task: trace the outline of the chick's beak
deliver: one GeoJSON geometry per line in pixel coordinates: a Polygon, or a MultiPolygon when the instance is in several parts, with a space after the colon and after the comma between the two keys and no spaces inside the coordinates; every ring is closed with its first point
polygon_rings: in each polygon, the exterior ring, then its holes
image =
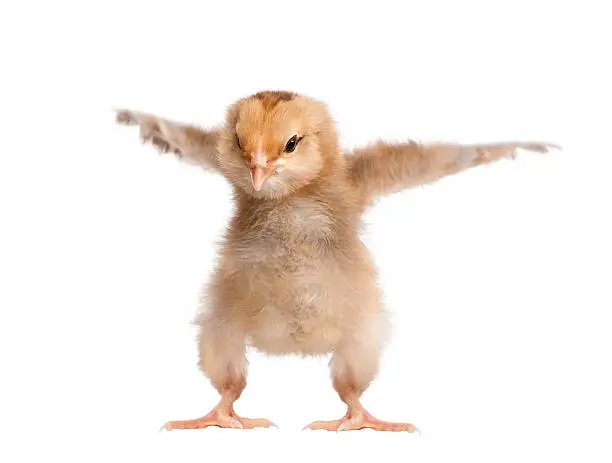
{"type": "Polygon", "coordinates": [[[274,168],[270,163],[269,158],[260,150],[259,150],[251,155],[251,178],[254,189],[259,192],[261,189],[265,181],[272,175],[274,168]]]}
{"type": "Polygon", "coordinates": [[[260,191],[265,181],[270,175],[269,169],[258,166],[251,167],[251,178],[253,186],[256,191],[260,191]]]}

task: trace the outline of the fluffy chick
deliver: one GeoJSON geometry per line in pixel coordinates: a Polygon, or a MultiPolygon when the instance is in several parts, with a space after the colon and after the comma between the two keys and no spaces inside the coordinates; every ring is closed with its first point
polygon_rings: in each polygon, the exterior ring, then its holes
{"type": "Polygon", "coordinates": [[[207,287],[198,319],[199,366],[222,397],[218,405],[206,416],[192,420],[168,422],[165,426],[167,430],[202,428],[213,426],[237,428],[271,427],[269,420],[242,418],[235,413],[233,405],[246,386],[247,366],[245,351],[248,344],[268,354],[332,354],[330,366],[333,387],[347,406],[347,414],[339,420],[312,422],[310,429],[344,430],[365,429],[415,432],[413,424],[384,422],[375,418],[360,404],[360,397],[375,377],[387,331],[387,319],[381,305],[376,272],[368,251],[359,238],[362,212],[379,197],[401,190],[431,182],[466,169],[515,155],[518,149],[545,152],[553,145],[532,142],[477,145],[400,143],[394,144],[380,142],[347,153],[340,150],[335,127],[324,103],[292,92],[264,91],[239,100],[228,108],[224,126],[207,130],[128,110],[117,112],[118,123],[140,126],[141,138],[164,152],[175,153],[180,158],[223,175],[232,185],[236,208],[226,232],[217,267],[207,287]]]}

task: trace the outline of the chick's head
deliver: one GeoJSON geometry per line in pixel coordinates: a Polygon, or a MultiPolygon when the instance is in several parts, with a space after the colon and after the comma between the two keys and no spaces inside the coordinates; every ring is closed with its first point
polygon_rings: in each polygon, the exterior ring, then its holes
{"type": "Polygon", "coordinates": [[[310,183],[319,176],[333,156],[338,156],[337,139],[334,125],[324,104],[316,100],[290,92],[268,91],[258,93],[238,101],[228,109],[226,121],[219,146],[219,166],[226,176],[237,187],[251,196],[270,199],[286,196],[310,183]]]}

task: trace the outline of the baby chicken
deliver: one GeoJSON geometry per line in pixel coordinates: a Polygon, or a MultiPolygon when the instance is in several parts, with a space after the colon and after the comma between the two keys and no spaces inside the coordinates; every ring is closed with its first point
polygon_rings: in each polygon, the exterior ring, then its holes
{"type": "Polygon", "coordinates": [[[249,345],[267,354],[331,355],[330,367],[333,386],[348,409],[340,420],[312,422],[307,429],[343,430],[416,431],[415,425],[378,420],[365,409],[359,399],[376,375],[387,328],[375,271],[369,252],[359,238],[361,217],[365,209],[381,196],[434,181],[469,168],[516,155],[517,149],[545,152],[554,145],[535,142],[512,142],[480,145],[397,143],[380,142],[347,153],[340,150],[335,127],[324,104],[309,97],[285,91],[263,91],[237,101],[228,108],[225,124],[211,131],[128,110],[117,111],[117,123],[139,126],[141,138],[163,152],[172,152],[182,159],[223,175],[232,186],[236,210],[226,231],[218,265],[205,292],[198,318],[199,366],[220,394],[220,402],[210,413],[198,419],[167,422],[166,430],[205,428],[211,426],[231,428],[269,427],[274,424],[266,419],[251,419],[238,416],[232,407],[246,386],[247,366],[245,351],[249,345]]]}

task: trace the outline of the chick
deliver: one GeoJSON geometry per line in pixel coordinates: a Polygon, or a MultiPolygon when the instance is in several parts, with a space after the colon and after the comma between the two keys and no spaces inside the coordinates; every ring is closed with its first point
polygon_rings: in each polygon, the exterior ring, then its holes
{"type": "Polygon", "coordinates": [[[246,349],[247,345],[269,354],[331,355],[330,369],[333,386],[348,409],[340,420],[312,422],[306,429],[351,430],[366,428],[382,431],[416,431],[415,425],[378,420],[365,409],[359,399],[376,375],[388,327],[374,268],[369,252],[358,237],[363,211],[381,196],[434,181],[475,166],[514,156],[518,149],[545,152],[554,145],[535,142],[512,142],[480,145],[399,143],[380,142],[345,153],[339,148],[335,126],[324,103],[308,97],[285,91],[263,91],[237,101],[228,108],[224,125],[207,130],[128,110],[117,111],[117,122],[140,127],[141,140],[152,143],[159,151],[173,153],[182,159],[223,175],[231,183],[236,209],[224,237],[218,265],[206,289],[197,319],[198,330],[199,367],[221,395],[220,403],[205,416],[191,420],[167,422],[166,430],[212,427],[247,428],[274,426],[269,420],[239,417],[232,406],[246,387],[247,369],[246,349]]]}

